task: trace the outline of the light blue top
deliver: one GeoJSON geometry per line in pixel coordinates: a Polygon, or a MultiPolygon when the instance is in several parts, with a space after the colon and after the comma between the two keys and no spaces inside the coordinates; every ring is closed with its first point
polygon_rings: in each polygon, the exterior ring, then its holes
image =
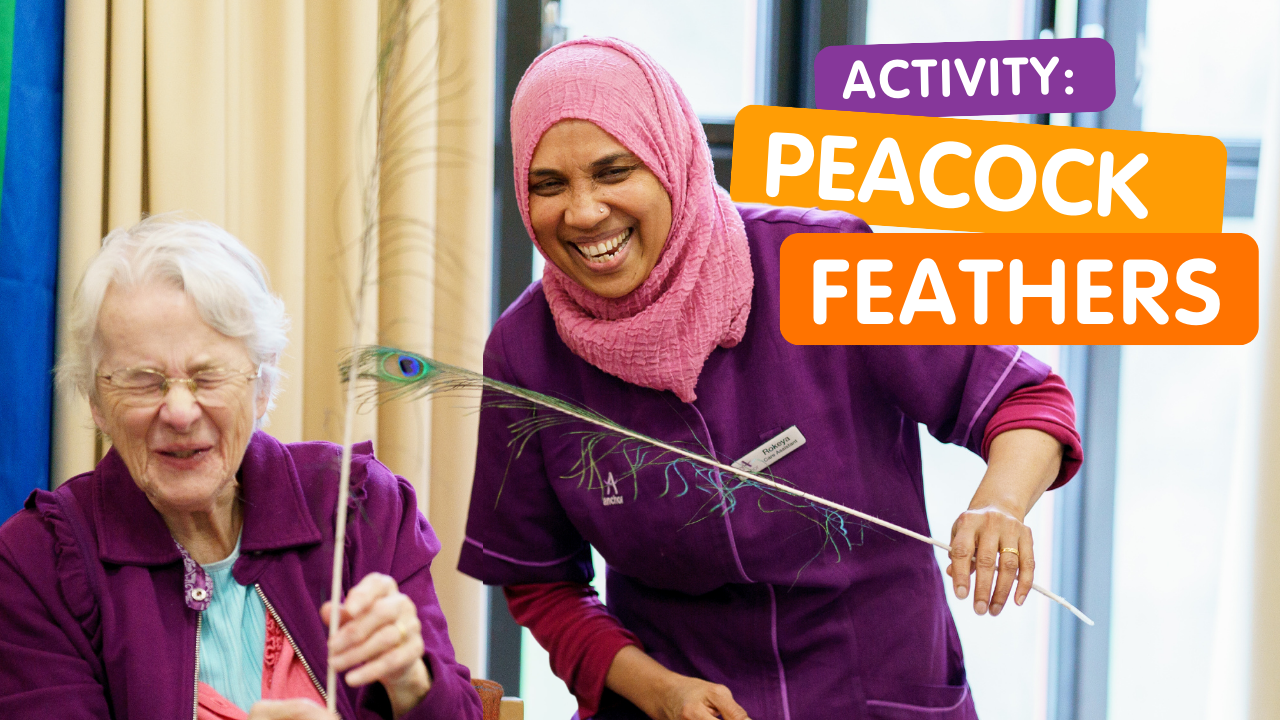
{"type": "Polygon", "coordinates": [[[212,687],[225,698],[247,712],[252,705],[261,699],[261,692],[266,631],[266,610],[254,587],[239,584],[232,576],[232,568],[240,553],[239,538],[232,554],[223,560],[202,566],[213,582],[209,606],[203,613],[199,642],[199,679],[212,687]]]}

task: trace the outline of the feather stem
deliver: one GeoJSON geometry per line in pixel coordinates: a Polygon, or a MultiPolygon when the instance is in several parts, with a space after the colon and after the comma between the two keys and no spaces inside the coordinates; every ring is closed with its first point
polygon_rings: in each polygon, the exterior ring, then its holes
{"type": "MultiPolygon", "coordinates": [[[[872,523],[925,543],[930,544],[951,553],[951,546],[944,542],[874,516],[750,472],[727,465],[711,458],[688,451],[615,424],[606,425],[611,431],[695,461],[723,472],[729,473],[751,482],[872,523]]],[[[600,424],[591,414],[579,412],[556,403],[546,402],[540,394],[488,378],[483,378],[483,384],[518,396],[528,401],[569,415],[585,422],[600,424]]],[[[1048,598],[1058,603],[1088,625],[1093,626],[1094,622],[1081,611],[1059,595],[1036,583],[1032,583],[1032,588],[1048,598]]]]}
{"type": "MultiPolygon", "coordinates": [[[[949,544],[893,523],[749,471],[743,470],[630,429],[592,411],[529,389],[503,382],[466,369],[445,364],[423,356],[391,348],[356,348],[342,367],[349,377],[355,377],[351,369],[369,362],[372,367],[363,367],[359,378],[397,383],[401,390],[421,386],[440,392],[479,387],[492,389],[600,428],[722,473],[727,473],[753,484],[859,519],[942,549],[950,555],[951,548],[949,544]],[[386,370],[386,360],[412,359],[405,377],[396,377],[386,370]]],[[[1032,588],[1065,608],[1091,627],[1095,623],[1068,601],[1043,586],[1033,583],[1032,588]]],[[[546,427],[535,420],[528,424],[522,424],[522,428],[533,431],[546,427]]]]}
{"type": "MultiPolygon", "coordinates": [[[[336,636],[340,625],[344,553],[349,493],[351,461],[355,419],[356,394],[355,389],[356,369],[354,364],[347,376],[348,388],[346,401],[348,410],[345,417],[339,484],[335,524],[334,551],[330,601],[329,638],[336,636]]],[[[336,713],[336,671],[330,659],[327,663],[326,686],[327,709],[331,713],[336,713]]],[[[364,294],[360,292],[357,307],[357,315],[362,314],[364,294]]],[[[359,332],[360,324],[357,320],[355,332],[359,332]]],[[[355,341],[359,340],[358,334],[355,341]]]]}
{"type": "MultiPolygon", "coordinates": [[[[398,0],[384,8],[386,16],[379,28],[379,56],[370,98],[376,110],[374,146],[362,198],[363,227],[359,240],[359,263],[352,318],[352,347],[359,346],[364,330],[367,290],[380,235],[380,203],[384,164],[387,160],[389,125],[394,119],[390,110],[402,65],[404,51],[415,24],[410,16],[412,0],[398,0]]],[[[347,387],[335,528],[330,601],[329,637],[333,638],[339,631],[343,591],[342,584],[349,497],[351,463],[357,404],[356,380],[359,371],[354,365],[346,371],[347,387]]],[[[328,712],[337,716],[337,674],[330,657],[326,663],[326,703],[328,712]]]]}

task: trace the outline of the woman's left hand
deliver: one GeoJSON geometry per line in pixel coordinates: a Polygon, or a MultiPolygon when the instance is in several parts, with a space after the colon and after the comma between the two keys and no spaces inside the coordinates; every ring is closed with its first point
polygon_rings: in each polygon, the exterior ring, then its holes
{"type": "Polygon", "coordinates": [[[952,578],[956,598],[964,599],[969,595],[970,576],[973,572],[973,604],[976,614],[999,615],[1016,580],[1015,603],[1021,606],[1031,590],[1035,566],[1032,533],[1022,520],[1060,472],[1063,446],[1051,436],[1037,429],[1023,428],[1000,433],[991,442],[987,470],[967,510],[961,514],[952,527],[949,574],[952,578]]]}
{"type": "MultiPolygon", "coordinates": [[[[411,598],[400,592],[394,578],[372,572],[351,589],[340,608],[340,630],[329,640],[330,664],[337,672],[345,672],[345,682],[351,686],[361,686],[376,681],[381,682],[387,691],[394,715],[398,717],[417,705],[431,688],[432,679],[423,658],[424,646],[416,605],[411,598]]],[[[333,603],[327,602],[320,609],[321,618],[328,624],[333,603]]]]}
{"type": "Polygon", "coordinates": [[[953,524],[951,540],[951,564],[946,570],[953,579],[956,596],[961,599],[966,598],[971,573],[975,573],[973,580],[974,610],[978,615],[989,611],[994,616],[1000,613],[1016,580],[1015,603],[1021,607],[1031,589],[1035,565],[1031,530],[1012,514],[996,505],[966,510],[953,524]],[[994,594],[992,590],[993,576],[995,580],[994,594]]]}

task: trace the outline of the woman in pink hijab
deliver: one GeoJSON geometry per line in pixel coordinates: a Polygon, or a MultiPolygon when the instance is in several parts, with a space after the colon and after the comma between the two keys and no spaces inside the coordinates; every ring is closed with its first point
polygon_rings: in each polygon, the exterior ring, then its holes
{"type": "MultiPolygon", "coordinates": [[[[586,406],[638,431],[730,461],[771,462],[767,470],[808,491],[927,533],[916,425],[982,455],[990,464],[971,505],[952,527],[951,586],[981,614],[1025,601],[1033,574],[1033,540],[1022,519],[1044,490],[1068,481],[1082,458],[1070,395],[1048,367],[1013,347],[796,347],[781,338],[778,328],[778,247],[796,232],[870,232],[865,222],[844,213],[734,204],[716,183],[702,126],[672,77],[639,49],[614,39],[584,39],[558,45],[535,60],[516,91],[511,117],[517,199],[528,233],[548,262],[543,275],[498,320],[486,346],[485,374],[586,406]],[[762,460],[762,447],[793,448],[762,460]]],[[[929,546],[877,533],[734,480],[656,461],[604,442],[586,447],[580,427],[557,425],[520,438],[528,411],[492,404],[482,409],[479,454],[460,569],[488,583],[504,585],[512,613],[550,653],[552,667],[579,699],[579,717],[789,720],[793,718],[976,718],[941,575],[929,546]],[[607,610],[591,588],[593,546],[608,563],[607,610]]]]}

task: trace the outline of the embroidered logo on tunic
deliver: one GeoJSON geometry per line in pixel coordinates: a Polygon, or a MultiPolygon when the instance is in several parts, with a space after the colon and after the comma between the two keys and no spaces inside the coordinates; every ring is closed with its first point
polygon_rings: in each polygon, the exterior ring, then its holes
{"type": "Polygon", "coordinates": [[[623,499],[617,486],[617,482],[610,471],[604,481],[605,491],[602,501],[604,506],[615,505],[619,505],[623,503],[623,499]]]}

